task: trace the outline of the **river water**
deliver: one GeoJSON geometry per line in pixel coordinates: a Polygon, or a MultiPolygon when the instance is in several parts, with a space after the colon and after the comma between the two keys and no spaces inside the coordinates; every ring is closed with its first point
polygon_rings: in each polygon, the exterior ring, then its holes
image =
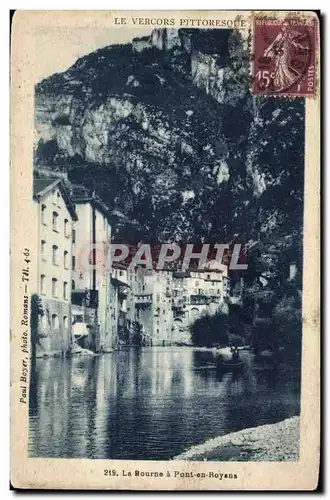
{"type": "Polygon", "coordinates": [[[128,349],[93,357],[38,359],[31,377],[30,400],[29,450],[30,456],[39,457],[138,459],[144,460],[169,459],[196,445],[214,437],[242,429],[279,421],[299,413],[299,378],[296,370],[268,370],[254,364],[252,353],[244,352],[245,370],[240,374],[227,373],[220,376],[208,364],[211,360],[211,353],[183,347],[151,347],[139,349],[128,349]]]}

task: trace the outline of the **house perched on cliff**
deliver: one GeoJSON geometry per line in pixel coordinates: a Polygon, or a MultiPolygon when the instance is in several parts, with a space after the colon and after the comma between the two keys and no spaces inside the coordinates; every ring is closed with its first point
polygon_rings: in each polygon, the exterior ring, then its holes
{"type": "Polygon", "coordinates": [[[140,266],[128,268],[128,275],[129,290],[127,298],[127,312],[128,326],[133,333],[135,323],[140,324],[142,340],[145,344],[153,345],[169,345],[172,341],[172,321],[173,317],[172,312],[172,272],[169,270],[150,270],[140,266]]]}
{"type": "Polygon", "coordinates": [[[227,266],[214,261],[209,261],[204,269],[198,269],[184,272],[178,271],[173,273],[173,291],[172,298],[173,320],[173,341],[180,341],[184,339],[190,325],[205,312],[214,313],[220,310],[226,313],[228,312],[225,302],[229,292],[229,285],[228,270],[227,266]]]}

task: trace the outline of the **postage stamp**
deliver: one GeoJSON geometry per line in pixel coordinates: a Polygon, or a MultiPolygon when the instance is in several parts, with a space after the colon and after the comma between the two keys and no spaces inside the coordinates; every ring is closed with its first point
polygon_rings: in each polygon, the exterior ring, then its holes
{"type": "Polygon", "coordinates": [[[318,14],[305,12],[197,11],[21,11],[13,16],[11,62],[11,454],[11,485],[16,489],[129,490],[311,490],[317,487],[320,443],[319,322],[320,88],[318,14]],[[251,86],[251,57],[254,53],[254,80],[251,86]]]}
{"type": "Polygon", "coordinates": [[[273,94],[291,96],[314,96],[316,87],[316,52],[317,28],[315,19],[307,19],[287,18],[283,19],[267,18],[256,18],[254,22],[253,74],[252,93],[256,95],[261,94],[273,94]]]}

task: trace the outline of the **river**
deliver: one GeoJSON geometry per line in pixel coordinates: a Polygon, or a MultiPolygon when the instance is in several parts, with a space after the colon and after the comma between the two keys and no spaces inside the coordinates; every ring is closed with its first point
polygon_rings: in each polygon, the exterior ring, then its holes
{"type": "Polygon", "coordinates": [[[63,457],[67,458],[167,460],[194,446],[214,437],[247,428],[278,421],[299,414],[299,402],[300,386],[296,370],[279,369],[275,372],[256,367],[251,353],[244,352],[245,370],[240,374],[227,373],[219,376],[213,368],[207,368],[211,354],[193,348],[177,347],[152,347],[139,349],[125,349],[100,356],[88,357],[38,359],[32,374],[30,387],[29,454],[33,457],[63,457]]]}

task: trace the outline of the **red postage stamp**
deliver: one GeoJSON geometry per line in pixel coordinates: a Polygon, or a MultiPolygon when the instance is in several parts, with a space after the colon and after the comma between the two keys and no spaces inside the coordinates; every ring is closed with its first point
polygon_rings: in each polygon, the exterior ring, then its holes
{"type": "Polygon", "coordinates": [[[264,94],[270,94],[290,96],[314,96],[316,88],[316,61],[317,39],[317,20],[313,18],[305,18],[301,19],[291,18],[282,19],[274,18],[256,18],[254,22],[254,37],[252,81],[252,91],[253,95],[264,94]]]}

